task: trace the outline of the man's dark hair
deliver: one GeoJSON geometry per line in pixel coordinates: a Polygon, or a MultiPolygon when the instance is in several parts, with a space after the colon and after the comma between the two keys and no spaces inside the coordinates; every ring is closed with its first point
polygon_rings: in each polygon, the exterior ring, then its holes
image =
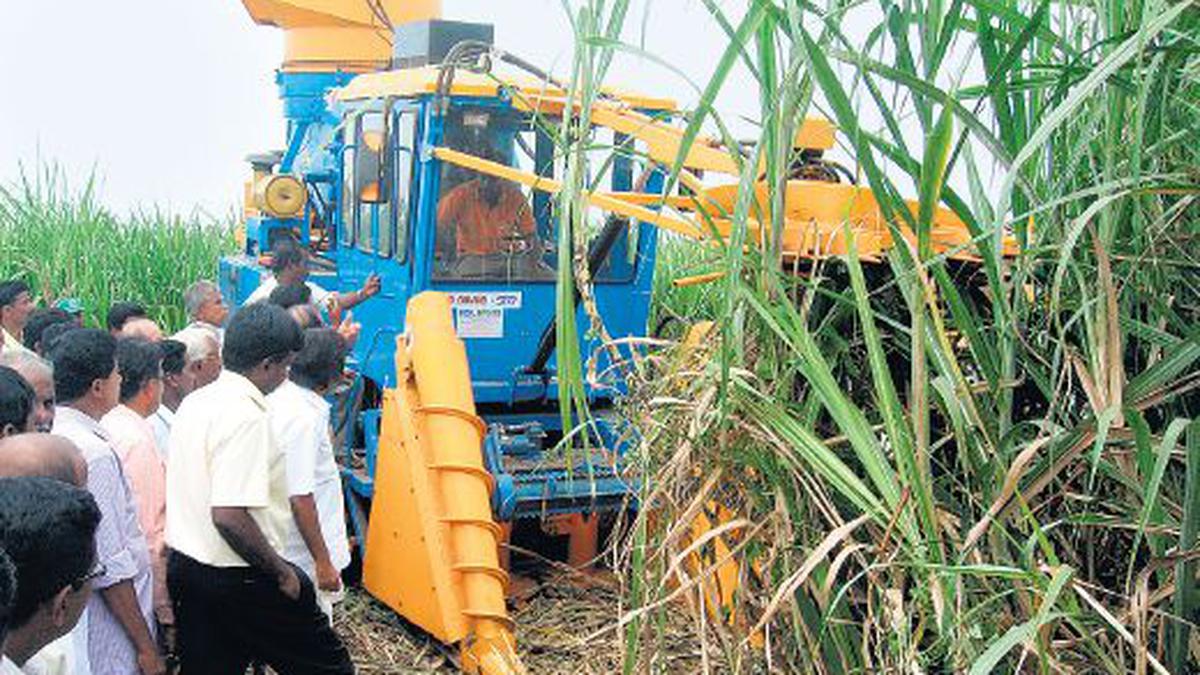
{"type": "Polygon", "coordinates": [[[69,403],[77,400],[85,395],[96,380],[109,378],[115,366],[116,339],[112,335],[97,329],[75,329],[55,340],[49,355],[54,367],[54,380],[56,395],[59,401],[69,403]]]}
{"type": "Polygon", "coordinates": [[[128,321],[133,318],[148,318],[146,308],[140,304],[133,302],[121,302],[113,303],[109,308],[106,319],[107,328],[111,332],[119,331],[124,325],[128,321]]]}
{"type": "Polygon", "coordinates": [[[28,431],[26,427],[30,414],[35,404],[36,396],[32,387],[23,377],[10,367],[0,366],[0,430],[11,424],[16,429],[21,432],[28,431]]]}
{"type": "Polygon", "coordinates": [[[293,362],[290,372],[290,380],[307,389],[316,389],[331,384],[340,378],[343,371],[346,351],[344,342],[336,330],[328,328],[315,328],[304,331],[304,344],[293,362]]]}
{"type": "Polygon", "coordinates": [[[58,323],[52,324],[43,329],[40,344],[40,349],[37,353],[42,356],[47,358],[54,346],[64,335],[82,328],[73,322],[68,323],[58,323]]]}
{"type": "Polygon", "coordinates": [[[30,315],[24,329],[22,341],[26,348],[35,352],[39,350],[39,343],[42,339],[44,331],[51,325],[62,323],[70,323],[74,326],[74,317],[65,311],[56,307],[36,308],[30,315]]]}
{"type": "Polygon", "coordinates": [[[153,379],[162,377],[162,353],[157,344],[142,338],[122,338],[117,340],[116,349],[117,366],[122,378],[119,398],[122,403],[127,402],[135,396],[153,379]]]}
{"type": "Polygon", "coordinates": [[[31,292],[30,286],[25,281],[18,279],[13,279],[0,282],[0,307],[4,307],[12,304],[18,297],[22,293],[26,293],[31,292]]]}
{"type": "Polygon", "coordinates": [[[4,642],[16,597],[16,569],[6,551],[0,546],[0,645],[4,642]]]}
{"type": "Polygon", "coordinates": [[[271,259],[270,266],[273,273],[277,274],[289,267],[296,264],[302,264],[306,262],[306,254],[303,248],[293,239],[289,237],[280,239],[273,244],[271,251],[271,259]]]}
{"type": "Polygon", "coordinates": [[[302,331],[286,310],[274,304],[258,302],[246,306],[236,313],[230,322],[224,337],[223,356],[225,368],[240,373],[247,372],[266,359],[281,360],[291,354],[300,351],[305,343],[302,331]]]}
{"type": "Polygon", "coordinates": [[[311,290],[306,283],[299,283],[297,284],[286,284],[277,286],[269,295],[269,302],[277,305],[287,310],[293,306],[310,304],[311,298],[311,290]]]}
{"type": "Polygon", "coordinates": [[[179,374],[184,368],[186,364],[186,356],[187,348],[185,344],[177,340],[171,339],[165,339],[158,343],[158,347],[162,353],[162,371],[164,376],[179,374]]]}
{"type": "Polygon", "coordinates": [[[33,615],[39,606],[52,598],[64,587],[77,584],[85,577],[95,561],[95,534],[101,515],[92,495],[87,491],[59,481],[42,477],[0,478],[0,545],[9,555],[17,570],[17,590],[10,617],[9,626],[23,626],[33,615]]]}

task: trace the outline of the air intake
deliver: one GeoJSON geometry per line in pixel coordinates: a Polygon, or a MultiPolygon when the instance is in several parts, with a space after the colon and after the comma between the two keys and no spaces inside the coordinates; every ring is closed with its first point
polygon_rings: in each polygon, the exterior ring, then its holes
{"type": "Polygon", "coordinates": [[[393,68],[409,68],[440,64],[454,45],[465,40],[482,42],[490,45],[494,43],[494,27],[490,24],[471,23],[442,20],[428,20],[403,24],[395,28],[392,64],[393,68]]]}

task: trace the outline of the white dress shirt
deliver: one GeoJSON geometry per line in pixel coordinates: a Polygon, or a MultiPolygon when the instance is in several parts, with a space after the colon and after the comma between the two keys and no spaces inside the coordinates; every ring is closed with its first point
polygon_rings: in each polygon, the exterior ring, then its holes
{"type": "Polygon", "coordinates": [[[226,370],[213,383],[190,394],[178,408],[171,430],[167,471],[167,509],[166,540],[169,547],[203,564],[216,567],[249,567],[248,563],[228,544],[215,527],[211,513],[212,507],[242,507],[248,511],[273,549],[279,552],[292,519],[287,489],[286,462],[273,437],[265,398],[256,385],[242,375],[226,370]]]}
{"type": "Polygon", "coordinates": [[[148,419],[153,431],[155,439],[156,450],[165,465],[168,458],[168,446],[170,431],[174,419],[175,413],[165,405],[160,405],[155,412],[148,419]]]}
{"type": "MultiPolygon", "coordinates": [[[[330,562],[339,571],[350,564],[350,553],[345,523],[344,500],[339,470],[334,457],[330,429],[330,406],[321,396],[290,381],[286,381],[267,397],[273,432],[287,459],[287,480],[289,496],[313,495],[321,532],[330,556],[330,562]]],[[[293,517],[284,540],[283,557],[298,566],[315,579],[315,563],[293,517]]]]}

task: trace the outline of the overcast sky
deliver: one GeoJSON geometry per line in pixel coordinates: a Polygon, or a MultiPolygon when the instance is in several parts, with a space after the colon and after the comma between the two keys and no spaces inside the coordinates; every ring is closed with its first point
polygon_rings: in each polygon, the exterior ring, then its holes
{"type": "MultiPolygon", "coordinates": [[[[246,170],[242,158],[250,152],[283,146],[283,128],[273,77],[283,49],[279,30],[254,25],[238,0],[53,0],[33,1],[1,0],[0,9],[0,85],[5,93],[0,108],[0,181],[13,181],[23,164],[27,173],[40,162],[60,164],[77,183],[95,169],[104,202],[117,210],[154,206],[185,212],[197,207],[222,214],[238,203],[246,170]]],[[[560,0],[444,0],[445,18],[492,22],[499,45],[562,73],[571,56],[570,34],[560,0]]],[[[657,54],[687,71],[695,81],[705,82],[726,40],[697,0],[659,0],[650,4],[646,32],[659,38],[647,44],[657,54]]],[[[653,64],[626,57],[610,78],[637,89],[673,96],[686,103],[697,98],[690,87],[677,76],[653,64]]],[[[755,100],[744,74],[731,83],[725,113],[752,111],[755,100]]],[[[641,31],[643,4],[636,1],[626,40],[636,40],[641,31]]]]}

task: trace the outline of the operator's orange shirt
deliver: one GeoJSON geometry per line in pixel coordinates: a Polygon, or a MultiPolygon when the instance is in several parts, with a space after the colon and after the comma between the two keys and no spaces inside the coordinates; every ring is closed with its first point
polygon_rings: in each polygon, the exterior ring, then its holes
{"type": "Polygon", "coordinates": [[[500,190],[501,194],[495,205],[489,205],[483,197],[481,179],[473,179],[456,186],[442,197],[438,206],[438,237],[456,236],[456,255],[491,255],[504,250],[503,238],[514,235],[529,236],[535,233],[535,225],[530,207],[521,191],[511,183],[503,181],[500,190]]]}

